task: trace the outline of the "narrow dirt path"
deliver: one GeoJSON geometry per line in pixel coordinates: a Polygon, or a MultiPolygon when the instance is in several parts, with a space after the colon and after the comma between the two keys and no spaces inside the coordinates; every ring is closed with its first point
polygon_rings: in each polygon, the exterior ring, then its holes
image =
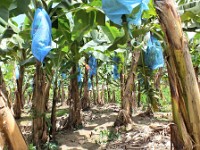
{"type": "MultiPolygon", "coordinates": [[[[72,131],[66,130],[60,130],[65,122],[65,118],[67,118],[68,110],[68,106],[59,106],[57,110],[57,124],[58,130],[56,136],[56,140],[60,150],[123,150],[170,150],[171,145],[170,138],[170,130],[169,125],[172,121],[172,117],[171,113],[156,112],[153,116],[148,113],[138,110],[133,117],[133,123],[126,127],[114,128],[113,125],[119,111],[119,106],[115,104],[107,104],[103,106],[94,106],[88,111],[83,112],[84,125],[82,129],[72,131]]],[[[23,113],[22,118],[18,122],[22,132],[26,139],[27,143],[31,144],[32,124],[32,119],[30,116],[30,109],[26,109],[23,113]]],[[[49,112],[49,114],[47,114],[47,118],[51,117],[49,112]]]]}
{"type": "Polygon", "coordinates": [[[163,113],[159,112],[154,114],[154,116],[150,116],[138,110],[138,111],[133,118],[133,123],[127,127],[114,128],[113,125],[119,110],[119,107],[115,104],[107,104],[102,107],[93,106],[91,110],[83,112],[84,123],[84,127],[81,129],[73,131],[59,131],[56,136],[56,140],[58,141],[59,148],[62,150],[98,150],[103,149],[114,150],[118,149],[119,150],[131,149],[142,150],[154,149],[161,150],[169,150],[171,146],[170,137],[170,132],[169,125],[172,119],[171,113],[163,113]]]}

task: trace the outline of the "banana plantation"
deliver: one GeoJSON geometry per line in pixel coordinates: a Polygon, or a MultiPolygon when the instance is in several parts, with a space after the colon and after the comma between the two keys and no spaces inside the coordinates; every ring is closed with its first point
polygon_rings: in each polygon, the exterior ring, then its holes
{"type": "Polygon", "coordinates": [[[200,150],[200,0],[195,0],[0,0],[0,150],[86,150],[112,150],[141,150],[148,150],[152,149],[165,150],[200,150]]]}

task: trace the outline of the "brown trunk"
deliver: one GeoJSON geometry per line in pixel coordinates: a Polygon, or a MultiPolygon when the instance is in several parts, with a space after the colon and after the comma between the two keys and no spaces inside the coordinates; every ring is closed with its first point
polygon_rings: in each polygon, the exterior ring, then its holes
{"type": "Polygon", "coordinates": [[[105,95],[104,84],[102,84],[101,95],[101,105],[104,105],[105,101],[105,95]]]}
{"type": "Polygon", "coordinates": [[[15,92],[15,102],[13,106],[14,115],[15,119],[17,119],[21,118],[21,108],[22,110],[20,95],[20,91],[18,90],[19,84],[19,80],[16,80],[17,84],[17,90],[15,92]]]}
{"type": "Polygon", "coordinates": [[[96,86],[97,100],[97,104],[100,105],[101,105],[100,93],[98,79],[98,71],[96,74],[96,86]]]}
{"type": "MultiPolygon", "coordinates": [[[[171,134],[171,139],[173,144],[175,148],[175,150],[183,149],[184,145],[184,141],[188,145],[184,147],[187,149],[192,149],[192,143],[189,135],[187,132],[186,126],[184,122],[186,122],[188,121],[188,117],[185,113],[181,113],[187,111],[183,103],[180,107],[179,104],[179,103],[181,100],[182,102],[181,97],[178,92],[177,86],[177,82],[174,71],[173,73],[171,68],[170,70],[170,66],[167,64],[168,73],[169,77],[169,81],[171,96],[172,101],[172,105],[173,119],[176,124],[176,127],[172,128],[172,133],[177,131],[173,131],[176,129],[177,126],[179,132],[175,134],[171,134]],[[181,112],[181,107],[185,110],[181,112]],[[176,141],[177,140],[179,141],[176,141]]],[[[171,59],[168,61],[172,61],[171,59]]]]}
{"type": "Polygon", "coordinates": [[[133,73],[133,85],[132,98],[132,110],[134,110],[135,111],[137,106],[136,103],[137,100],[135,99],[137,99],[136,94],[136,87],[135,80],[136,80],[135,76],[136,78],[135,73],[133,73]]]}
{"type": "MultiPolygon", "coordinates": [[[[71,87],[70,92],[71,98],[69,111],[69,115],[67,124],[67,128],[71,128],[71,129],[75,128],[79,128],[77,127],[82,126],[82,122],[81,109],[81,104],[79,96],[79,92],[78,85],[77,77],[73,77],[75,78],[71,78],[71,87]]],[[[75,64],[72,68],[71,75],[73,76],[77,73],[77,69],[75,64]]]]}
{"type": "Polygon", "coordinates": [[[184,148],[188,149],[192,149],[192,141],[194,142],[193,149],[200,149],[200,93],[194,70],[192,63],[187,41],[183,33],[180,17],[177,12],[175,6],[174,2],[171,0],[155,0],[155,3],[160,22],[162,26],[164,32],[166,36],[166,41],[168,45],[167,56],[168,54],[169,65],[168,70],[171,69],[175,84],[170,86],[172,94],[176,88],[177,102],[175,103],[172,96],[172,103],[174,103],[173,108],[173,112],[174,120],[177,125],[180,137],[183,142],[184,148]],[[174,104],[177,104],[177,109],[174,104]],[[193,138],[191,139],[187,137],[193,138]],[[184,129],[186,130],[181,130],[184,129]]]}
{"type": "Polygon", "coordinates": [[[7,99],[7,104],[10,109],[11,109],[12,105],[11,101],[9,100],[8,91],[6,89],[6,85],[4,81],[3,75],[1,69],[1,65],[0,67],[0,85],[2,90],[3,96],[4,94],[6,101],[7,99]]]}
{"type": "MultiPolygon", "coordinates": [[[[25,101],[24,97],[23,88],[24,72],[25,69],[24,66],[20,66],[19,71],[19,79],[16,79],[17,84],[17,88],[15,94],[16,95],[15,102],[13,108],[16,120],[17,118],[18,120],[21,116],[21,109],[23,109],[25,101]]],[[[21,51],[21,59],[24,60],[26,59],[26,52],[23,48],[21,51]]]]}
{"type": "Polygon", "coordinates": [[[58,102],[61,102],[61,83],[62,81],[60,79],[60,84],[58,86],[58,92],[57,90],[58,95],[57,100],[58,98],[58,102]]]}
{"type": "Polygon", "coordinates": [[[154,80],[154,84],[156,91],[158,91],[160,95],[161,98],[163,98],[162,92],[160,88],[160,82],[163,75],[163,71],[162,68],[159,68],[159,69],[155,76],[154,80]]]}
{"type": "MultiPolygon", "coordinates": [[[[107,102],[110,102],[111,98],[110,91],[110,89],[108,81],[106,82],[107,90],[107,102]]],[[[108,80],[108,79],[107,78],[107,80],[108,80]]]]}
{"type": "Polygon", "coordinates": [[[92,88],[93,95],[92,93],[93,97],[94,105],[96,105],[96,92],[94,88],[94,79],[93,81],[94,77],[93,75],[91,78],[92,88]]]}
{"type": "Polygon", "coordinates": [[[159,68],[158,72],[155,74],[154,81],[155,86],[156,90],[159,90],[160,88],[160,83],[163,73],[162,72],[162,68],[159,68]]]}
{"type": "Polygon", "coordinates": [[[3,150],[5,146],[6,142],[5,144],[6,141],[5,136],[1,128],[0,133],[0,149],[3,150]]]}
{"type": "Polygon", "coordinates": [[[58,100],[58,93],[57,80],[57,76],[54,83],[53,94],[53,101],[52,105],[51,118],[51,123],[50,134],[53,141],[55,140],[56,126],[56,103],[58,100]]]}
{"type": "Polygon", "coordinates": [[[199,73],[199,68],[200,67],[196,66],[194,68],[197,81],[199,81],[198,75],[199,73]]]}
{"type": "Polygon", "coordinates": [[[116,101],[115,90],[112,91],[113,94],[112,98],[112,102],[115,103],[116,101]]]}
{"type": "MultiPolygon", "coordinates": [[[[51,81],[49,81],[47,80],[45,84],[44,95],[45,107],[45,111],[48,111],[48,106],[49,96],[51,85],[51,81]]],[[[49,79],[52,80],[52,78],[49,79]]]]}
{"type": "Polygon", "coordinates": [[[141,97],[141,85],[139,84],[141,84],[139,80],[138,82],[138,89],[137,102],[138,107],[140,107],[141,97]]]}
{"type": "MultiPolygon", "coordinates": [[[[48,110],[48,106],[49,96],[51,85],[51,81],[47,80],[46,81],[44,91],[44,100],[45,102],[44,106],[45,106],[44,112],[47,112],[48,110]]],[[[48,127],[45,119],[45,123],[43,125],[43,132],[44,130],[42,137],[43,141],[46,141],[48,137],[48,133],[47,130],[48,132],[48,127]]],[[[52,78],[48,78],[51,80],[52,80],[52,78]]]]}
{"type": "Polygon", "coordinates": [[[68,87],[68,94],[67,105],[71,106],[72,99],[71,94],[71,85],[72,87],[71,82],[68,87]]]}
{"type": "MultiPolygon", "coordinates": [[[[0,138],[4,138],[5,137],[6,142],[9,144],[9,149],[18,150],[28,150],[28,148],[24,139],[17,124],[16,123],[14,118],[9,108],[7,107],[6,102],[8,100],[6,100],[4,95],[1,89],[0,90],[0,130],[1,130],[0,134],[2,134],[3,133],[4,137],[0,136],[2,137],[0,138]]],[[[0,142],[1,144],[3,141],[0,142]]]]}
{"type": "Polygon", "coordinates": [[[195,67],[194,67],[196,78],[198,83],[199,89],[200,92],[200,86],[199,73],[199,67],[197,66],[195,67]]]}
{"type": "Polygon", "coordinates": [[[114,126],[128,125],[126,124],[131,123],[132,107],[132,94],[131,94],[133,90],[133,86],[134,76],[135,76],[134,74],[136,71],[138,60],[139,60],[140,52],[135,50],[132,57],[131,67],[130,69],[126,83],[126,85],[123,94],[122,105],[122,109],[119,113],[117,118],[114,124],[114,126]]]}
{"type": "Polygon", "coordinates": [[[65,95],[64,82],[62,80],[61,85],[61,104],[64,105],[65,101],[65,95]]]}
{"type": "Polygon", "coordinates": [[[17,118],[18,120],[21,116],[21,109],[23,109],[24,102],[23,89],[23,85],[24,71],[24,67],[22,66],[21,65],[19,70],[20,74],[19,79],[16,79],[17,85],[17,89],[15,93],[16,97],[15,99],[15,103],[13,107],[14,112],[16,120],[17,118]]]}
{"type": "Polygon", "coordinates": [[[124,90],[125,86],[124,88],[125,84],[124,86],[124,72],[123,69],[120,73],[120,85],[121,99],[121,106],[122,108],[122,103],[124,90]]]}
{"type": "Polygon", "coordinates": [[[41,63],[37,61],[36,64],[36,71],[34,81],[33,98],[33,103],[32,107],[33,111],[33,140],[34,146],[35,144],[37,148],[40,149],[41,144],[46,142],[47,138],[46,127],[45,113],[46,107],[45,102],[45,95],[44,97],[45,91],[45,79],[41,63]]]}
{"type": "MultiPolygon", "coordinates": [[[[85,85],[83,85],[84,87],[84,92],[82,100],[81,98],[82,108],[84,110],[88,110],[90,106],[89,102],[90,104],[89,100],[90,102],[89,97],[88,82],[88,70],[86,66],[85,68],[85,72],[83,84],[85,85]]],[[[88,59],[86,57],[86,63],[88,63],[88,59]]]]}

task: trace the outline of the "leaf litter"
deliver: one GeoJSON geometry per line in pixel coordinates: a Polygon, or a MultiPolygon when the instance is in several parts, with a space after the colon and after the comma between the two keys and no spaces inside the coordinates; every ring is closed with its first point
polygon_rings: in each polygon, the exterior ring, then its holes
{"type": "MultiPolygon", "coordinates": [[[[120,109],[119,105],[111,103],[113,104],[106,104],[103,106],[97,106],[93,105],[90,110],[82,112],[83,116],[83,127],[79,129],[75,129],[72,131],[63,129],[67,115],[65,114],[62,116],[57,117],[57,127],[56,140],[58,144],[60,150],[155,150],[169,150],[172,148],[170,136],[170,128],[169,126],[172,122],[172,114],[169,112],[157,112],[152,115],[149,115],[148,112],[145,112],[139,109],[138,108],[132,118],[133,122],[127,126],[113,127],[114,122],[117,116],[120,109]]],[[[27,143],[31,144],[31,140],[32,126],[31,119],[26,114],[18,121],[22,132],[27,142],[27,143]]],[[[68,106],[64,105],[57,108],[59,109],[68,109],[68,106]]]]}

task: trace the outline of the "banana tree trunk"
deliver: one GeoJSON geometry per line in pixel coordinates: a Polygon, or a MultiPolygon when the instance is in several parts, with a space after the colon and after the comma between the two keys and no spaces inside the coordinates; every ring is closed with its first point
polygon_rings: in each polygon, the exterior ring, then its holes
{"type": "MultiPolygon", "coordinates": [[[[125,87],[124,82],[124,69],[122,69],[122,71],[120,73],[120,89],[121,101],[123,100],[124,90],[124,85],[125,87]]],[[[121,102],[121,107],[122,107],[122,103],[121,102]]],[[[123,66],[123,68],[124,68],[124,67],[123,66]]]]}
{"type": "Polygon", "coordinates": [[[174,121],[177,125],[180,137],[183,143],[183,147],[186,149],[200,149],[200,94],[196,78],[195,73],[191,59],[190,53],[189,52],[188,43],[183,33],[180,17],[178,14],[173,0],[155,0],[155,5],[159,18],[161,24],[166,37],[166,42],[168,47],[167,51],[168,69],[168,73],[171,72],[172,79],[169,78],[172,97],[173,115],[174,121]]]}
{"type": "Polygon", "coordinates": [[[61,104],[64,105],[65,101],[65,92],[64,85],[64,81],[62,81],[61,84],[61,104]]]}
{"type": "Polygon", "coordinates": [[[163,69],[161,68],[160,67],[154,78],[154,84],[156,91],[158,91],[160,95],[161,98],[163,98],[162,89],[161,91],[160,85],[161,79],[163,75],[163,69]]]}
{"type": "Polygon", "coordinates": [[[5,146],[5,141],[6,143],[5,139],[5,136],[1,131],[0,134],[0,149],[3,150],[5,146]]]}
{"type": "Polygon", "coordinates": [[[96,105],[96,91],[94,87],[94,76],[91,77],[92,88],[92,92],[94,105],[96,105]]]}
{"type": "Polygon", "coordinates": [[[194,68],[196,77],[197,79],[198,84],[199,88],[199,92],[200,90],[200,85],[199,74],[199,70],[200,70],[198,66],[195,66],[194,68]]]}
{"type": "Polygon", "coordinates": [[[132,105],[133,101],[132,97],[133,85],[134,78],[134,74],[136,71],[138,60],[139,60],[140,52],[135,50],[133,53],[132,59],[131,66],[126,83],[125,88],[123,94],[122,105],[122,109],[119,113],[117,118],[114,124],[114,126],[116,126],[127,125],[127,124],[132,122],[131,118],[132,112],[132,105]]]}
{"type": "MultiPolygon", "coordinates": [[[[98,105],[101,105],[101,101],[100,94],[99,85],[98,72],[98,67],[97,67],[96,80],[96,86],[97,100],[96,101],[98,105]]],[[[98,63],[98,62],[97,61],[97,63],[98,63]]],[[[97,64],[97,66],[98,66],[98,65],[97,64]]]]}
{"type": "Polygon", "coordinates": [[[57,74],[55,78],[54,84],[53,87],[54,85],[53,92],[53,101],[51,115],[51,123],[50,134],[53,141],[55,140],[56,126],[56,104],[58,100],[58,91],[57,78],[57,74]]]}
{"type": "Polygon", "coordinates": [[[32,104],[33,110],[33,140],[34,146],[35,144],[37,148],[40,149],[41,144],[46,142],[47,138],[47,131],[45,125],[46,127],[45,112],[46,108],[45,99],[45,80],[44,71],[40,62],[38,60],[36,63],[36,71],[34,81],[33,98],[33,106],[32,104]]]}
{"type": "MultiPolygon", "coordinates": [[[[81,104],[79,95],[79,91],[77,77],[73,77],[75,78],[71,78],[71,83],[70,83],[71,85],[70,94],[71,98],[70,96],[70,102],[69,115],[67,125],[66,127],[69,128],[73,129],[74,128],[78,128],[76,127],[82,126],[82,122],[81,109],[81,104]]],[[[75,64],[72,68],[71,75],[74,76],[77,72],[77,68],[75,64]]]]}
{"type": "Polygon", "coordinates": [[[116,101],[115,90],[113,88],[112,93],[112,97],[111,101],[112,103],[116,103],[116,101]]]}
{"type": "Polygon", "coordinates": [[[24,67],[22,66],[21,65],[19,69],[20,75],[19,79],[16,79],[17,85],[17,89],[15,93],[16,99],[15,97],[15,102],[13,108],[16,120],[17,118],[18,120],[21,116],[21,110],[23,107],[24,103],[23,88],[24,71],[24,67]]]}
{"type": "Polygon", "coordinates": [[[104,86],[106,85],[102,84],[101,95],[101,104],[104,105],[105,103],[105,90],[104,86]]]}
{"type": "MultiPolygon", "coordinates": [[[[90,105],[89,95],[88,84],[88,71],[87,67],[85,67],[85,71],[84,80],[83,85],[84,83],[83,87],[84,85],[84,91],[83,98],[81,100],[82,105],[82,109],[85,110],[89,109],[90,105]]],[[[88,58],[86,58],[86,65],[88,62],[88,58]]]]}
{"type": "Polygon", "coordinates": [[[5,98],[6,100],[7,98],[7,104],[10,109],[11,109],[12,105],[11,101],[9,100],[9,96],[7,95],[9,95],[7,90],[6,89],[6,85],[4,81],[3,74],[1,70],[1,65],[0,68],[0,85],[2,89],[2,92],[5,98]]]}
{"type": "Polygon", "coordinates": [[[110,93],[110,88],[109,83],[107,78],[106,84],[107,88],[107,102],[110,103],[111,96],[110,93]]]}
{"type": "Polygon", "coordinates": [[[12,114],[10,109],[7,107],[6,102],[7,101],[2,91],[2,89],[0,89],[0,126],[1,132],[0,130],[0,135],[2,141],[0,141],[0,146],[2,146],[4,139],[9,145],[9,149],[18,150],[28,150],[28,148],[20,130],[12,114]],[[2,134],[2,132],[4,136],[1,136],[2,134]]]}
{"type": "Polygon", "coordinates": [[[140,82],[142,81],[138,81],[138,89],[137,102],[137,107],[140,107],[141,105],[140,106],[141,102],[141,83],[140,82]]]}

